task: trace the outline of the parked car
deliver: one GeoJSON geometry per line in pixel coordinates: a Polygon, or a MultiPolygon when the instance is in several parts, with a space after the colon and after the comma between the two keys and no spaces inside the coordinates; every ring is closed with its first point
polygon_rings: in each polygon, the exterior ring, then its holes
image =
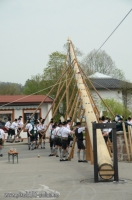
{"type": "Polygon", "coordinates": [[[5,127],[5,122],[0,121],[0,129],[3,129],[6,133],[7,131],[5,127]]]}

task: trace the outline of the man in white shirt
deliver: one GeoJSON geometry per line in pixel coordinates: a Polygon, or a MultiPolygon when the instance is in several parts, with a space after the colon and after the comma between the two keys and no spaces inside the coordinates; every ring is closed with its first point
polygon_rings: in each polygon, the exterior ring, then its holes
{"type": "Polygon", "coordinates": [[[81,127],[81,122],[77,122],[76,125],[75,134],[76,136],[78,149],[77,154],[78,158],[78,162],[87,162],[86,159],[86,148],[83,142],[83,132],[86,128],[86,125],[85,127],[81,127]],[[80,151],[83,150],[83,160],[80,159],[80,151]]]}
{"type": "MultiPolygon", "coordinates": [[[[102,130],[102,134],[104,138],[105,142],[106,144],[108,140],[109,132],[112,130],[109,128],[105,128],[103,129],[102,130]]],[[[102,123],[108,123],[104,116],[102,116],[102,123]]]]}
{"type": "Polygon", "coordinates": [[[59,128],[58,124],[54,126],[53,125],[53,129],[52,133],[54,136],[54,154],[57,156],[55,157],[59,157],[58,154],[58,142],[59,138],[58,134],[60,127],[59,128]]]}
{"type": "Polygon", "coordinates": [[[3,157],[2,150],[3,145],[5,140],[5,133],[1,128],[0,130],[0,157],[3,157]]]}
{"type": "Polygon", "coordinates": [[[21,142],[19,141],[23,142],[23,140],[20,135],[21,130],[23,126],[22,116],[19,116],[17,123],[18,127],[17,125],[17,131],[18,137],[17,135],[18,139],[17,141],[14,142],[21,142]]]}
{"type": "Polygon", "coordinates": [[[70,134],[74,134],[74,131],[69,130],[67,127],[67,123],[65,120],[63,123],[63,128],[61,129],[62,141],[62,151],[60,161],[68,161],[68,135],[70,134]],[[66,155],[65,153],[66,156],[66,158],[67,159],[63,160],[63,156],[66,151],[66,155]]]}
{"type": "Polygon", "coordinates": [[[5,125],[6,131],[7,129],[7,135],[8,133],[7,137],[6,142],[10,142],[11,137],[10,130],[9,131],[11,124],[11,118],[8,118],[8,120],[5,125]]]}
{"type": "Polygon", "coordinates": [[[41,149],[45,149],[45,137],[46,139],[45,135],[45,131],[47,127],[44,123],[45,121],[45,119],[42,119],[40,124],[39,122],[38,129],[39,139],[41,142],[41,149]]]}
{"type": "MultiPolygon", "coordinates": [[[[17,129],[18,125],[17,120],[16,118],[13,123],[12,123],[10,127],[11,135],[12,137],[14,134],[14,143],[16,139],[16,133],[15,133],[17,129]]],[[[13,142],[13,141],[12,140],[12,142],[13,142]]]]}
{"type": "Polygon", "coordinates": [[[30,123],[30,119],[28,119],[25,129],[27,130],[27,134],[28,142],[28,148],[30,151],[30,145],[31,141],[30,140],[30,136],[28,131],[31,130],[32,130],[32,124],[30,123]]]}

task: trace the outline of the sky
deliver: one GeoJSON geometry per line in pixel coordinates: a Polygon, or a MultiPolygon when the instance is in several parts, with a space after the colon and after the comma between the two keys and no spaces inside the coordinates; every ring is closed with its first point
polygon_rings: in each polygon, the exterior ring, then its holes
{"type": "MultiPolygon", "coordinates": [[[[63,47],[66,42],[68,37],[72,40],[73,44],[82,51],[85,56],[94,49],[98,49],[125,16],[132,8],[132,0],[58,0],[0,0],[0,82],[10,82],[19,83],[23,85],[25,84],[26,80],[38,74],[42,74],[48,62],[50,54],[56,51],[63,52],[63,47]]],[[[132,11],[115,32],[101,49],[106,51],[106,52],[112,59],[115,63],[116,67],[122,70],[125,74],[126,79],[132,82],[132,11]]]]}

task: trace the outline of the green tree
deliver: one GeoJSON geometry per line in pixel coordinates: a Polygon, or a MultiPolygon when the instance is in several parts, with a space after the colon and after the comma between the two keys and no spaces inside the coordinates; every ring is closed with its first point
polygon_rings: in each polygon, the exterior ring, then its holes
{"type": "Polygon", "coordinates": [[[111,76],[111,77],[123,80],[124,78],[124,73],[119,69],[115,66],[115,64],[112,59],[105,51],[101,50],[98,53],[97,50],[95,50],[91,51],[87,56],[85,56],[81,62],[83,68],[85,72],[88,76],[96,72],[98,72],[111,76]]]}
{"type": "Polygon", "coordinates": [[[1,83],[0,84],[0,95],[15,95],[22,94],[22,92],[23,88],[21,84],[13,83],[3,82],[1,83]]]}
{"type": "MultiPolygon", "coordinates": [[[[113,99],[104,99],[104,100],[107,105],[111,110],[114,114],[114,115],[118,114],[122,116],[124,116],[125,119],[132,114],[131,113],[126,107],[125,110],[123,104],[113,99]]],[[[104,111],[106,111],[106,115],[109,117],[113,118],[113,116],[111,116],[111,115],[104,104],[103,104],[102,100],[100,104],[101,105],[101,109],[104,111]]]]}

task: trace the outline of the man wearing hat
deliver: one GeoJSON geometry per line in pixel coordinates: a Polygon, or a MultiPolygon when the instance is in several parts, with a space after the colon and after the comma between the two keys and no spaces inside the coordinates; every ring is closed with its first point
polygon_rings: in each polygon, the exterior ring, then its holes
{"type": "Polygon", "coordinates": [[[62,141],[62,153],[61,154],[60,161],[68,161],[68,135],[70,134],[74,134],[74,131],[69,130],[67,127],[67,123],[65,120],[63,123],[63,128],[61,129],[62,141]],[[63,160],[63,156],[65,152],[66,154],[66,158],[67,159],[63,160]]]}
{"type": "Polygon", "coordinates": [[[25,129],[27,130],[27,134],[28,142],[28,148],[30,151],[30,143],[31,141],[30,140],[29,129],[32,130],[32,124],[30,123],[30,119],[28,119],[25,129]]]}
{"type": "Polygon", "coordinates": [[[28,130],[29,136],[30,134],[31,147],[30,147],[33,151],[36,147],[36,138],[38,134],[37,121],[36,119],[34,122],[34,125],[30,126],[30,128],[28,130]]]}
{"type": "Polygon", "coordinates": [[[83,131],[84,131],[86,127],[81,127],[81,122],[77,122],[76,125],[75,133],[77,140],[78,152],[77,150],[78,162],[87,162],[85,156],[86,158],[86,150],[85,146],[83,142],[83,131]],[[80,151],[83,150],[83,160],[80,159],[80,151]]]}
{"type": "Polygon", "coordinates": [[[47,127],[44,123],[45,121],[45,119],[42,119],[40,124],[40,122],[39,120],[38,131],[39,135],[39,139],[41,142],[41,149],[45,149],[45,131],[47,127]]]}
{"type": "Polygon", "coordinates": [[[49,131],[49,138],[50,148],[51,154],[50,152],[49,156],[53,156],[54,154],[54,148],[53,150],[54,145],[54,141],[53,128],[54,130],[53,124],[54,126],[53,117],[50,122],[49,131]]]}
{"type": "Polygon", "coordinates": [[[11,124],[11,118],[8,118],[8,120],[5,125],[6,130],[8,135],[7,136],[6,142],[10,142],[11,136],[10,128],[11,124]]]}
{"type": "MultiPolygon", "coordinates": [[[[69,133],[68,138],[68,147],[71,146],[73,144],[70,145],[70,142],[73,141],[73,138],[69,133]]],[[[67,127],[70,131],[71,121],[69,118],[67,121],[67,127]]]]}

